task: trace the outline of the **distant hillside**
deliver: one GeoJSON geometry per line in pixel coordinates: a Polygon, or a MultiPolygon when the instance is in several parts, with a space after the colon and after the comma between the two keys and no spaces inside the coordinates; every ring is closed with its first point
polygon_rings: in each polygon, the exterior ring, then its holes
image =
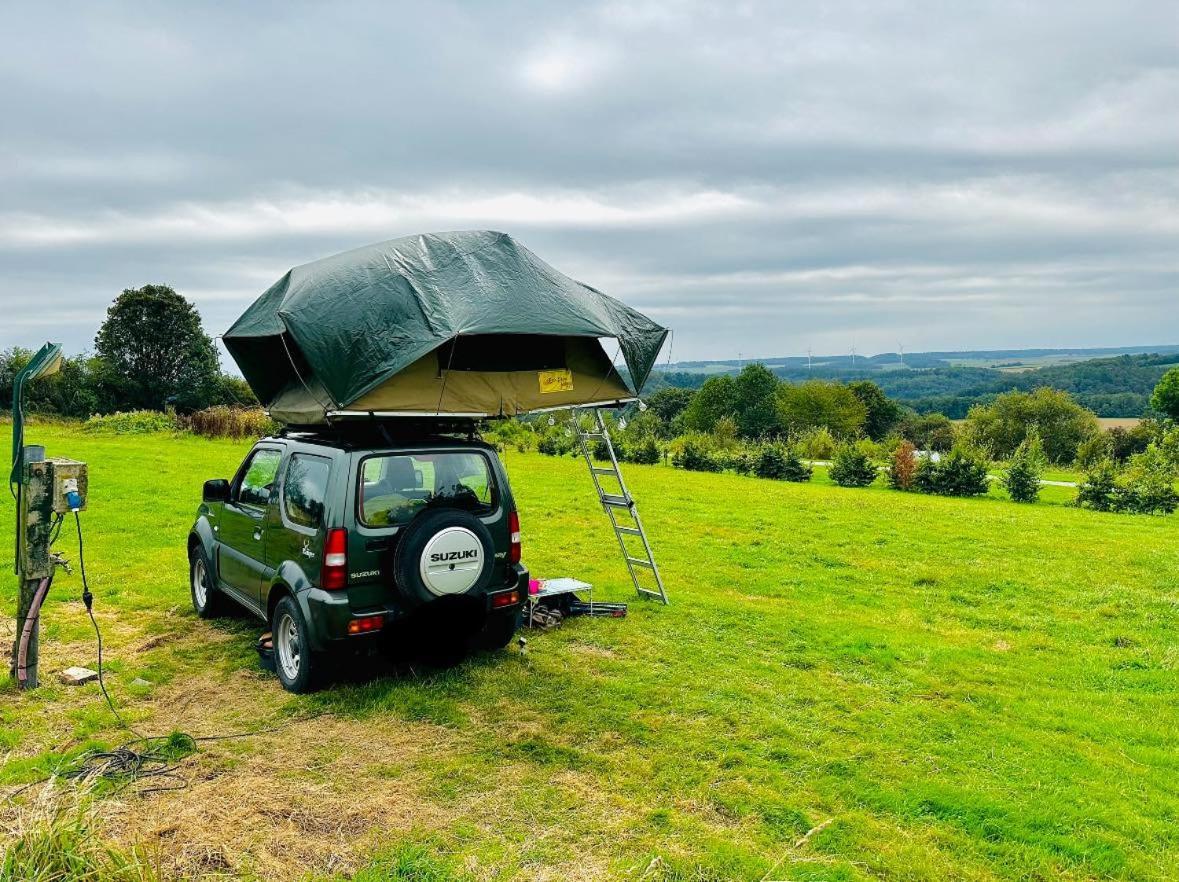
{"type": "Polygon", "coordinates": [[[703,373],[707,374],[731,372],[748,363],[761,363],[771,368],[803,368],[833,370],[852,370],[858,373],[892,370],[904,368],[924,369],[960,366],[992,368],[1007,370],[1027,370],[1054,365],[1125,355],[1156,354],[1179,354],[1179,343],[1148,346],[1054,349],[1047,348],[1033,349],[947,351],[918,352],[901,354],[893,352],[868,356],[858,355],[788,356],[753,359],[739,359],[679,362],[666,365],[665,372],[703,373]]]}
{"type": "MultiPolygon", "coordinates": [[[[841,380],[872,379],[891,397],[921,412],[941,411],[952,418],[962,418],[974,403],[984,402],[1005,391],[1049,386],[1070,392],[1081,403],[1103,417],[1139,417],[1146,411],[1152,390],[1166,370],[1179,363],[1179,345],[1151,347],[1148,353],[1119,354],[1115,357],[1080,357],[1080,353],[1109,352],[1105,350],[1019,350],[982,352],[905,354],[903,368],[896,354],[857,358],[853,368],[850,356],[815,358],[808,369],[806,358],[768,359],[764,363],[785,381],[800,382],[809,378],[841,380]]],[[[710,376],[738,371],[749,360],[738,362],[681,363],[652,377],[649,390],[664,385],[697,388],[710,376]]]]}

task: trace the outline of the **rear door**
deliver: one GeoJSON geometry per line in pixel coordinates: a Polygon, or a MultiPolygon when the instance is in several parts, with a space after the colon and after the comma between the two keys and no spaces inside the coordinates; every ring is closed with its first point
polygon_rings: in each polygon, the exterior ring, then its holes
{"type": "Polygon", "coordinates": [[[290,456],[283,476],[281,489],[276,507],[278,516],[272,516],[265,543],[265,556],[268,572],[272,573],[285,561],[294,561],[301,567],[311,583],[315,584],[319,581],[323,550],[326,503],[332,473],[333,457],[297,449],[290,456]]]}
{"type": "Polygon", "coordinates": [[[283,450],[277,446],[258,446],[251,454],[235,479],[228,502],[224,504],[219,523],[219,553],[218,569],[221,579],[248,601],[256,606],[260,606],[260,602],[264,556],[263,525],[268,504],[277,489],[276,480],[283,450]]]}

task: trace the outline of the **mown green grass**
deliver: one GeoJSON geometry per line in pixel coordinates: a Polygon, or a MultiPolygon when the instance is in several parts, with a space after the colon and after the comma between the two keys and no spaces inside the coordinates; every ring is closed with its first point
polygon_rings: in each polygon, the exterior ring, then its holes
{"type": "MultiPolygon", "coordinates": [[[[1179,547],[1174,519],[1101,514],[1059,505],[1020,506],[995,497],[955,501],[874,488],[837,489],[821,477],[804,486],[639,466],[626,466],[672,597],[668,608],[635,601],[624,620],[574,620],[555,632],[529,635],[529,649],[475,658],[454,669],[349,682],[305,698],[286,697],[273,679],[253,675],[255,626],[246,619],[201,623],[188,609],[183,543],[204,478],[229,475],[249,445],[189,438],[89,436],[64,427],[32,427],[29,439],[89,463],[88,568],[108,639],[112,690],[140,729],[169,731],[181,710],[168,697],[212,673],[230,690],[248,688],[254,716],[238,720],[206,696],[209,719],[240,726],[327,711],[348,733],[327,754],[275,783],[290,798],[347,770],[360,794],[413,786],[410,823],[372,834],[370,879],[823,879],[1163,879],[1179,877],[1179,637],[1179,547]],[[429,731],[432,749],[389,763],[373,747],[429,731]],[[173,638],[145,651],[139,647],[160,632],[173,638]],[[802,846],[794,845],[807,831],[829,821],[802,846]]],[[[511,453],[505,456],[521,511],[527,564],[540,576],[572,575],[596,584],[600,599],[634,599],[580,461],[511,453]]],[[[90,744],[122,739],[94,690],[49,685],[32,695],[0,691],[0,786],[32,780],[90,744]]],[[[44,614],[47,658],[84,664],[93,657],[76,578],[62,577],[44,614]]],[[[226,790],[276,743],[246,740],[218,761],[226,790]]],[[[143,796],[143,811],[166,818],[180,803],[143,796]]],[[[265,875],[247,853],[234,863],[240,875],[265,875]]],[[[11,506],[0,509],[0,531],[11,532],[11,506]]],[[[0,594],[6,614],[15,606],[11,586],[0,594]]],[[[181,768],[202,770],[200,753],[181,768]]]]}

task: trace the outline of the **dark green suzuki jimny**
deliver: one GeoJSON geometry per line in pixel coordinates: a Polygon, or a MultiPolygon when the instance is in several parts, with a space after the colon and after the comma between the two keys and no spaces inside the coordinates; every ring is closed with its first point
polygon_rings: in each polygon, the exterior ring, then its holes
{"type": "Polygon", "coordinates": [[[474,438],[432,437],[395,440],[379,426],[339,434],[290,432],[258,441],[231,480],[209,480],[188,543],[192,603],[200,617],[214,616],[229,598],[270,623],[276,672],[285,689],[300,693],[313,687],[324,668],[325,656],[403,636],[419,639],[424,627],[451,650],[500,649],[508,644],[517,628],[528,587],[528,572],[520,563],[519,521],[504,468],[493,447],[474,438]]]}

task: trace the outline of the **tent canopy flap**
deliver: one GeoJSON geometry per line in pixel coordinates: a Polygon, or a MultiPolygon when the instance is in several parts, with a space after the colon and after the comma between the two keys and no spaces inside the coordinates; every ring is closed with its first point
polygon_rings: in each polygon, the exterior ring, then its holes
{"type": "Polygon", "coordinates": [[[500,416],[554,407],[634,398],[645,382],[669,331],[630,307],[558,272],[504,233],[475,231],[419,235],[368,246],[292,269],[253,303],[222,338],[252,389],[277,420],[312,425],[338,413],[355,412],[500,416]],[[628,369],[629,383],[613,366],[600,340],[615,339],[628,369]]]}

